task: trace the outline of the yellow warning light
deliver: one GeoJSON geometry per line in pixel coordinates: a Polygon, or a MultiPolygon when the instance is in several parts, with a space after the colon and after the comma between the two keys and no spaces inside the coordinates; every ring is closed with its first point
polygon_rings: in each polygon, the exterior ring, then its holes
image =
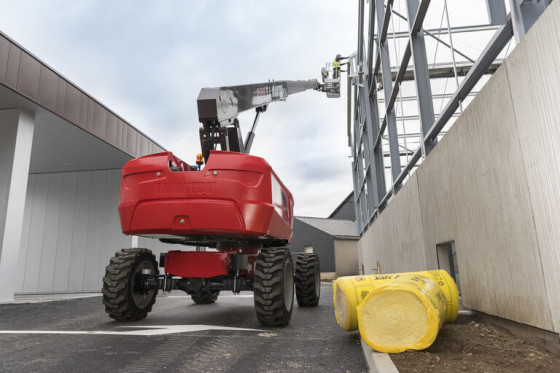
{"type": "Polygon", "coordinates": [[[204,163],[204,159],[202,154],[198,153],[200,154],[197,154],[196,160],[196,164],[200,166],[201,165],[204,163]]]}

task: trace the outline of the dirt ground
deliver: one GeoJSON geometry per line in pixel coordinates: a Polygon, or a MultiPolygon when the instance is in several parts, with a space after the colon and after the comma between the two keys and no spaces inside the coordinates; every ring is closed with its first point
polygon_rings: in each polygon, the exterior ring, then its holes
{"type": "Polygon", "coordinates": [[[444,324],[434,344],[424,351],[409,351],[399,354],[391,354],[390,356],[400,373],[412,372],[464,372],[560,372],[560,343],[531,340],[515,336],[503,328],[496,326],[484,321],[480,317],[476,316],[460,316],[454,324],[444,324]]]}

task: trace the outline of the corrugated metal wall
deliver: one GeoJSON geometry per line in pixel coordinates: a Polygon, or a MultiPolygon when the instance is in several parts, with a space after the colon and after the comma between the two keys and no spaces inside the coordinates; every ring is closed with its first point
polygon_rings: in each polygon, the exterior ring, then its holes
{"type": "Polygon", "coordinates": [[[320,256],[321,272],[335,272],[334,243],[334,237],[308,224],[303,222],[296,217],[293,223],[293,236],[291,241],[288,246],[292,254],[304,252],[304,246],[309,245],[313,245],[313,252],[320,256]]]}
{"type": "Polygon", "coordinates": [[[121,233],[117,209],[119,198],[120,170],[104,170],[43,174],[32,174],[29,178],[19,263],[19,275],[17,281],[17,293],[27,293],[100,291],[104,268],[115,251],[122,247],[130,247],[131,239],[121,233]]]}

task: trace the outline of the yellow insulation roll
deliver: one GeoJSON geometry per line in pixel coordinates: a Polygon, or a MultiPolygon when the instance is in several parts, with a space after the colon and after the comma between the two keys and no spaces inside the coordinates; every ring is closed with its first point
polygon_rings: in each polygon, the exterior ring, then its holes
{"type": "Polygon", "coordinates": [[[362,276],[351,276],[341,277],[334,281],[333,286],[333,300],[335,308],[335,314],[337,322],[345,331],[358,330],[357,307],[369,293],[372,290],[376,287],[384,284],[402,275],[411,274],[409,273],[401,274],[368,275],[362,276]]]}
{"type": "Polygon", "coordinates": [[[455,283],[446,271],[442,270],[436,270],[432,271],[411,272],[403,273],[339,277],[333,284],[333,301],[335,308],[335,314],[338,324],[346,331],[354,330],[358,329],[357,307],[373,289],[403,276],[420,275],[426,276],[439,285],[442,289],[449,304],[448,305],[445,320],[447,322],[455,321],[459,307],[458,296],[458,291],[455,283]]]}
{"type": "Polygon", "coordinates": [[[398,353],[411,349],[420,350],[427,348],[433,343],[443,323],[448,315],[448,302],[441,286],[429,276],[416,274],[400,277],[372,290],[358,307],[358,319],[359,329],[362,339],[372,348],[379,352],[398,353]]]}

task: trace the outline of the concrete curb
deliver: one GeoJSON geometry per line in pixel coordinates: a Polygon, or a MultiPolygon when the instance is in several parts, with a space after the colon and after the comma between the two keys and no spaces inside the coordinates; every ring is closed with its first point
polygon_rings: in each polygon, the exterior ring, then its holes
{"type": "Polygon", "coordinates": [[[372,349],[360,338],[362,348],[369,368],[369,373],[397,373],[399,372],[387,353],[381,353],[377,352],[372,349]]]}

